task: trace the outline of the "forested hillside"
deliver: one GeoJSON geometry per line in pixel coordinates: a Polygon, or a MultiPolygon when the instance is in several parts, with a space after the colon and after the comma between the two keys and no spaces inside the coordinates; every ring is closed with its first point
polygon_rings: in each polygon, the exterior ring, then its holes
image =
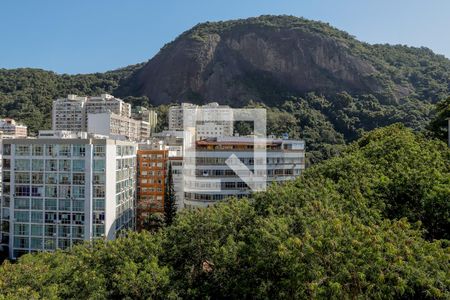
{"type": "Polygon", "coordinates": [[[108,72],[82,75],[60,75],[53,72],[37,69],[14,69],[12,70],[0,69],[0,117],[12,117],[28,125],[31,132],[35,133],[40,129],[50,129],[51,125],[51,110],[53,100],[59,97],[64,97],[69,94],[90,95],[98,95],[102,93],[112,93],[118,86],[120,81],[127,76],[134,70],[142,65],[138,64],[113,71],[108,72]]]}
{"type": "Polygon", "coordinates": [[[72,250],[23,256],[16,264],[6,263],[0,267],[0,299],[136,299],[201,298],[228,299],[232,298],[297,299],[325,298],[428,299],[448,299],[450,295],[450,246],[449,242],[450,196],[450,150],[443,142],[427,139],[398,124],[370,132],[344,149],[339,156],[321,163],[309,169],[295,181],[272,187],[266,192],[255,194],[251,199],[233,200],[202,210],[184,211],[177,217],[173,225],[154,233],[130,233],[127,238],[76,247],[72,250]]]}

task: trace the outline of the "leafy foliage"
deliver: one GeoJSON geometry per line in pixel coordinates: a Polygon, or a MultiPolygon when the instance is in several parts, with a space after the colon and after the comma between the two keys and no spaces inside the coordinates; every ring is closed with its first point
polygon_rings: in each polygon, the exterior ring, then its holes
{"type": "Polygon", "coordinates": [[[143,299],[148,298],[284,298],[328,298],[445,299],[450,297],[449,241],[437,238],[447,237],[450,188],[450,151],[442,142],[426,139],[398,124],[366,134],[341,152],[340,156],[311,167],[300,179],[281,185],[273,185],[265,192],[256,194],[250,199],[233,199],[206,209],[185,211],[179,214],[172,225],[152,235],[144,232],[109,242],[97,242],[92,245],[77,246],[72,251],[25,255],[15,264],[5,263],[0,268],[0,299],[49,298],[143,299]]]}
{"type": "Polygon", "coordinates": [[[429,124],[427,129],[430,131],[431,135],[435,137],[444,141],[447,141],[449,137],[448,128],[448,123],[450,119],[450,97],[448,97],[441,101],[436,104],[435,113],[434,117],[429,124]]]}

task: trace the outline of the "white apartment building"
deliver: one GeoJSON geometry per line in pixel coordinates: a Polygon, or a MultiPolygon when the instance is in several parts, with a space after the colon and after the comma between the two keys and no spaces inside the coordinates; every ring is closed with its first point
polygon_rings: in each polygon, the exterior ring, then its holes
{"type": "Polygon", "coordinates": [[[26,137],[27,135],[27,126],[20,124],[13,119],[9,118],[3,118],[5,119],[0,119],[0,131],[2,138],[15,138],[26,137]]]}
{"type": "Polygon", "coordinates": [[[94,114],[107,112],[111,112],[121,116],[131,118],[131,105],[127,103],[120,99],[108,94],[103,94],[99,96],[94,96],[88,97],[85,105],[87,114],[94,114]]]}
{"type": "Polygon", "coordinates": [[[88,123],[87,130],[89,133],[105,135],[115,139],[138,141],[144,141],[149,139],[149,135],[148,126],[147,127],[140,121],[136,120],[109,112],[105,112],[103,113],[89,113],[87,119],[88,123]],[[140,128],[143,126],[144,125],[144,128],[140,128]]]}
{"type": "Polygon", "coordinates": [[[86,112],[85,105],[87,101],[88,97],[83,97],[75,95],[68,95],[67,98],[59,98],[53,102],[52,113],[52,130],[60,130],[73,131],[77,132],[86,131],[87,117],[86,112]]]}
{"type": "Polygon", "coordinates": [[[156,128],[158,119],[157,120],[157,115],[156,111],[141,106],[137,106],[132,109],[132,116],[134,119],[141,120],[148,123],[148,126],[149,134],[154,133],[156,128]]]}
{"type": "Polygon", "coordinates": [[[113,239],[120,235],[123,230],[135,228],[135,212],[136,143],[102,138],[82,133],[44,131],[37,139],[13,139],[3,140],[2,159],[3,192],[0,203],[0,246],[9,253],[9,258],[14,259],[25,253],[69,248],[73,245],[96,238],[113,239]]]}
{"type": "Polygon", "coordinates": [[[127,139],[135,141],[146,140],[150,137],[150,125],[146,120],[140,121],[131,118],[131,105],[118,98],[107,94],[102,94],[101,96],[95,97],[80,97],[76,95],[69,95],[65,98],[55,100],[53,104],[52,115],[52,130],[58,130],[86,132],[98,134],[109,135],[115,138],[127,139]]]}
{"type": "MultiPolygon", "coordinates": [[[[191,157],[184,157],[185,168],[183,169],[184,181],[184,204],[186,208],[201,207],[206,207],[226,198],[233,196],[240,198],[249,195],[251,191],[247,184],[224,162],[233,154],[251,171],[254,171],[255,159],[254,152],[254,139],[247,137],[216,137],[195,142],[195,155],[191,157]]],[[[299,176],[305,168],[305,146],[304,141],[296,140],[270,139],[266,140],[266,150],[265,154],[266,164],[264,174],[254,172],[266,181],[256,182],[256,185],[265,185],[274,182],[280,182],[293,179],[299,176]]],[[[256,161],[260,164],[264,161],[256,161]]]]}
{"type": "Polygon", "coordinates": [[[188,103],[183,103],[179,106],[174,106],[169,109],[169,130],[184,130],[185,117],[191,119],[195,118],[195,129],[196,139],[198,140],[210,137],[227,136],[233,136],[233,110],[229,106],[221,105],[215,102],[214,102],[201,106],[188,103]]]}

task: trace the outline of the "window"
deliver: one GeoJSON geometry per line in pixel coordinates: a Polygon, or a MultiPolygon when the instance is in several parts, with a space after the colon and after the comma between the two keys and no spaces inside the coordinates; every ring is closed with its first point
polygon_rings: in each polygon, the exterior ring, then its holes
{"type": "Polygon", "coordinates": [[[3,174],[3,182],[10,182],[11,180],[11,173],[8,171],[4,171],[3,174]]]}
{"type": "Polygon", "coordinates": [[[52,156],[56,155],[55,145],[46,145],[45,148],[45,155],[48,156],[52,156]]]}
{"type": "Polygon", "coordinates": [[[74,224],[79,225],[84,225],[84,214],[76,213],[75,212],[72,216],[73,222],[74,224]]]}
{"type": "Polygon", "coordinates": [[[34,197],[43,197],[44,195],[44,187],[42,186],[32,186],[31,189],[31,196],[34,197]]]}
{"type": "Polygon", "coordinates": [[[69,198],[71,195],[71,187],[69,186],[59,186],[59,197],[62,198],[69,198]]]}
{"type": "Polygon", "coordinates": [[[43,171],[44,169],[44,160],[39,159],[36,159],[32,160],[32,170],[35,171],[43,171]]]}
{"type": "Polygon", "coordinates": [[[37,238],[33,237],[32,239],[31,237],[31,242],[30,244],[32,249],[39,249],[39,250],[43,248],[43,239],[41,238],[37,238]]]}
{"type": "Polygon", "coordinates": [[[57,197],[57,186],[46,186],[45,189],[45,196],[48,197],[53,197],[53,198],[57,197]]]}
{"type": "Polygon", "coordinates": [[[84,198],[85,196],[85,187],[83,186],[74,186],[73,189],[73,197],[78,198],[84,198]]]}
{"type": "Polygon", "coordinates": [[[94,237],[100,237],[104,236],[105,232],[105,230],[104,225],[95,225],[93,226],[94,232],[94,237]]]}
{"type": "MultiPolygon", "coordinates": [[[[70,226],[58,226],[58,236],[61,237],[70,237],[70,226]]],[[[70,224],[70,215],[68,218],[70,224]]]]}
{"type": "Polygon", "coordinates": [[[4,144],[3,149],[3,155],[11,155],[11,145],[9,144],[4,144]]]}
{"type": "Polygon", "coordinates": [[[84,227],[80,226],[73,226],[72,229],[72,234],[74,238],[83,238],[84,236],[84,227]]]}
{"type": "Polygon", "coordinates": [[[14,202],[14,208],[17,209],[29,209],[29,199],[17,198],[16,198],[14,202]]]}
{"type": "Polygon", "coordinates": [[[100,174],[97,173],[93,174],[93,184],[105,184],[105,174],[100,174]]]}
{"type": "Polygon", "coordinates": [[[36,236],[42,236],[43,232],[43,226],[41,225],[31,224],[31,235],[36,236]]]}
{"type": "Polygon", "coordinates": [[[43,208],[43,199],[33,199],[35,198],[31,199],[31,209],[36,210],[42,210],[43,208]]]}
{"type": "Polygon", "coordinates": [[[14,227],[14,234],[17,235],[29,235],[29,225],[27,224],[15,224],[14,227]]]}
{"type": "Polygon", "coordinates": [[[101,198],[105,197],[105,187],[103,186],[94,186],[94,195],[93,197],[97,198],[101,198]]]}
{"type": "Polygon", "coordinates": [[[46,160],[45,165],[45,170],[48,171],[57,171],[57,160],[51,159],[50,160],[46,160]]]}
{"type": "Polygon", "coordinates": [[[32,173],[32,184],[43,184],[44,182],[43,177],[43,173],[32,173]]]}
{"type": "Polygon", "coordinates": [[[34,156],[42,156],[43,154],[43,146],[41,145],[33,145],[32,154],[34,156]]]}
{"type": "Polygon", "coordinates": [[[46,178],[45,183],[48,184],[57,184],[57,175],[55,174],[53,174],[49,173],[51,174],[46,174],[45,177],[46,178]]]}
{"type": "Polygon", "coordinates": [[[28,186],[16,186],[15,189],[15,196],[30,196],[30,187],[28,186]]]}
{"type": "Polygon", "coordinates": [[[53,236],[55,235],[56,237],[56,226],[54,225],[45,225],[45,236],[53,236]]]}
{"type": "Polygon", "coordinates": [[[18,156],[26,156],[30,155],[30,146],[28,145],[15,145],[15,155],[18,156]]]}
{"type": "Polygon", "coordinates": [[[73,156],[82,157],[86,156],[85,155],[85,145],[73,145],[73,156]]]}
{"type": "Polygon", "coordinates": [[[85,168],[85,161],[83,160],[73,160],[73,167],[72,169],[75,173],[76,171],[80,171],[84,172],[85,168]]]}
{"type": "Polygon", "coordinates": [[[14,213],[14,217],[17,223],[18,222],[29,222],[29,212],[27,211],[15,211],[14,213]]]}
{"type": "Polygon", "coordinates": [[[45,209],[48,210],[57,210],[57,200],[55,199],[46,199],[45,202],[45,209]]]}
{"type": "Polygon", "coordinates": [[[105,160],[104,160],[97,159],[93,161],[93,170],[97,172],[104,172],[105,170],[105,160]]]}
{"type": "Polygon", "coordinates": [[[69,160],[59,160],[59,171],[70,171],[71,169],[71,161],[69,160]]]}
{"type": "Polygon", "coordinates": [[[17,248],[27,248],[29,247],[29,243],[28,238],[19,237],[15,237],[14,240],[14,247],[17,248]]]}
{"type": "Polygon", "coordinates": [[[45,223],[56,223],[57,219],[57,213],[55,212],[45,212],[45,223]]]}
{"type": "Polygon", "coordinates": [[[73,207],[72,208],[73,211],[84,211],[84,201],[82,200],[73,200],[72,203],[73,207]]]}
{"type": "Polygon", "coordinates": [[[71,183],[70,178],[70,173],[60,173],[59,176],[59,184],[69,184],[71,183]]]}
{"type": "MultiPolygon", "coordinates": [[[[85,183],[85,174],[83,173],[74,173],[73,176],[72,183],[75,185],[84,185],[85,183]]],[[[95,180],[95,174],[94,176],[94,182],[95,180]]]]}
{"type": "Polygon", "coordinates": [[[34,223],[42,223],[43,221],[43,215],[42,211],[32,211],[31,214],[31,222],[34,223]]]}
{"type": "Polygon", "coordinates": [[[104,157],[105,155],[105,146],[103,145],[95,145],[94,148],[94,156],[97,157],[104,157]]]}
{"type": "Polygon", "coordinates": [[[69,145],[60,145],[59,150],[59,155],[62,156],[70,157],[71,153],[71,146],[69,145]]]}
{"type": "Polygon", "coordinates": [[[30,176],[28,172],[15,172],[15,183],[19,183],[26,184],[30,183],[30,176]]]}
{"type": "Polygon", "coordinates": [[[3,159],[3,163],[2,165],[4,170],[6,169],[10,169],[11,167],[11,160],[9,159],[3,159]]]}
{"type": "Polygon", "coordinates": [[[59,202],[59,210],[62,211],[70,211],[71,203],[72,202],[68,199],[61,199],[57,202],[59,202]]]}
{"type": "Polygon", "coordinates": [[[94,199],[93,202],[93,210],[105,210],[105,200],[103,199],[94,199]]]}
{"type": "Polygon", "coordinates": [[[30,169],[30,160],[26,159],[16,159],[15,162],[15,170],[20,171],[29,171],[30,169]]]}

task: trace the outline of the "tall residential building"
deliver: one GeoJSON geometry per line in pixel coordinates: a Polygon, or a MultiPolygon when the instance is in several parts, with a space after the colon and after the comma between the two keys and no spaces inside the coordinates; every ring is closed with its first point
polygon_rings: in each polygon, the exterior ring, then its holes
{"type": "Polygon", "coordinates": [[[27,135],[27,126],[17,123],[14,119],[8,118],[3,118],[5,119],[0,119],[0,132],[3,138],[15,138],[26,137],[27,135]]]}
{"type": "Polygon", "coordinates": [[[133,108],[132,113],[132,117],[135,119],[148,123],[148,127],[149,133],[150,135],[155,132],[157,124],[157,115],[156,111],[141,106],[137,106],[133,108]]]}
{"type": "Polygon", "coordinates": [[[86,131],[87,120],[85,119],[87,118],[85,106],[88,97],[83,97],[75,95],[68,95],[67,98],[59,98],[53,102],[52,113],[52,130],[60,130],[73,131],[77,132],[86,131]]]}
{"type": "Polygon", "coordinates": [[[164,213],[164,197],[166,185],[166,178],[168,155],[168,150],[164,149],[164,147],[155,147],[155,145],[147,144],[140,144],[137,154],[138,165],[137,166],[138,171],[137,182],[137,225],[138,229],[142,229],[143,224],[150,214],[155,212],[164,213]]]}
{"type": "Polygon", "coordinates": [[[65,98],[55,100],[53,104],[52,115],[52,130],[58,130],[82,132],[86,132],[97,134],[104,134],[131,140],[147,140],[149,136],[149,128],[140,129],[147,124],[142,124],[138,121],[131,118],[131,105],[118,98],[107,94],[103,94],[100,96],[80,97],[76,95],[69,95],[65,98]]]}
{"type": "Polygon", "coordinates": [[[169,109],[169,130],[184,130],[185,118],[194,119],[195,117],[195,129],[196,139],[200,140],[201,139],[210,137],[227,136],[233,136],[233,109],[228,106],[218,104],[214,102],[201,106],[188,103],[183,103],[179,106],[174,106],[169,109]]]}
{"type": "Polygon", "coordinates": [[[37,139],[13,139],[3,140],[2,159],[3,192],[0,203],[0,245],[8,251],[10,259],[14,259],[25,253],[40,251],[50,251],[58,248],[65,249],[84,241],[88,241],[96,238],[115,239],[123,230],[135,228],[135,187],[136,165],[136,143],[109,139],[78,132],[74,133],[45,131],[37,139]]]}
{"type": "MultiPolygon", "coordinates": [[[[264,163],[254,158],[254,139],[247,137],[216,137],[195,142],[195,157],[184,157],[184,203],[186,208],[199,207],[205,207],[231,196],[242,197],[252,193],[247,184],[226,164],[226,160],[233,154],[252,172],[256,163],[264,163]]],[[[301,174],[305,167],[304,157],[305,153],[304,141],[276,139],[265,139],[266,147],[265,155],[266,163],[266,169],[264,174],[254,174],[262,177],[265,182],[255,182],[256,185],[263,185],[267,183],[284,181],[293,179],[301,174]]]]}
{"type": "Polygon", "coordinates": [[[110,112],[114,113],[121,116],[131,118],[131,105],[127,103],[120,99],[108,94],[102,94],[99,96],[94,96],[88,97],[85,105],[87,114],[92,114],[110,112]]]}
{"type": "Polygon", "coordinates": [[[106,112],[102,113],[89,113],[87,119],[88,121],[87,132],[92,133],[104,135],[108,136],[114,139],[129,140],[135,141],[148,140],[149,136],[147,127],[141,130],[141,121],[140,121],[110,112],[106,112]]]}

